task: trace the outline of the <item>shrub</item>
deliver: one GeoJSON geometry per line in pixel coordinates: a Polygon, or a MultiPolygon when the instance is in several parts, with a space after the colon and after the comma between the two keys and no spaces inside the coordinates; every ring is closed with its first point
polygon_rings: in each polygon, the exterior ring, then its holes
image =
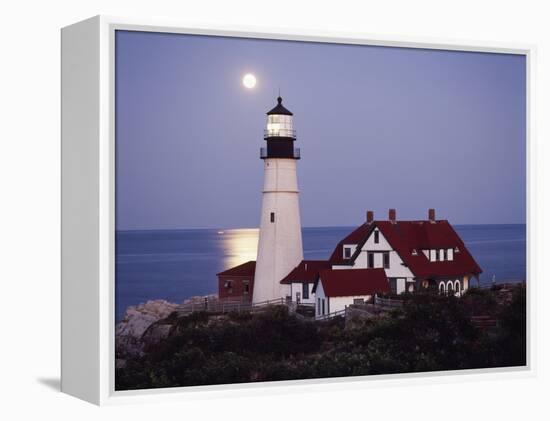
{"type": "Polygon", "coordinates": [[[173,315],[168,317],[172,326],[168,339],[148,347],[144,356],[130,358],[123,367],[116,370],[116,390],[258,381],[265,381],[443,370],[524,365],[526,360],[526,306],[525,287],[514,288],[510,301],[495,300],[495,291],[470,290],[461,298],[431,294],[409,295],[402,308],[391,312],[384,317],[369,319],[352,329],[346,329],[342,318],[321,322],[304,322],[291,315],[285,306],[274,306],[259,314],[233,314],[211,317],[203,312],[175,319],[173,315]],[[501,321],[495,331],[485,332],[473,327],[470,321],[471,314],[492,314],[501,321]]]}

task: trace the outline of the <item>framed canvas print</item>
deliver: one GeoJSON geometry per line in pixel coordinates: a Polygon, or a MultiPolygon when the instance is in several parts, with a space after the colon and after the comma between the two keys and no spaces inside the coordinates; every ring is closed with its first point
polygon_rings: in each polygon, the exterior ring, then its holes
{"type": "Polygon", "coordinates": [[[62,390],[97,404],[194,391],[226,391],[263,385],[307,387],[313,383],[349,380],[463,374],[474,376],[532,370],[529,336],[533,279],[529,277],[528,215],[530,47],[442,44],[305,33],[248,32],[225,28],[182,28],[172,25],[98,17],[62,29],[62,371],[62,390]]]}

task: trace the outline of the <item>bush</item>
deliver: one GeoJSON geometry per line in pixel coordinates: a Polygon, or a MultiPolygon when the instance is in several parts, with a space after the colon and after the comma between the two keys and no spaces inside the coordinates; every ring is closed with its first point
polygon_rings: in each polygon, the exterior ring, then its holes
{"type": "Polygon", "coordinates": [[[304,322],[289,314],[285,306],[275,306],[259,314],[235,314],[213,317],[200,313],[175,319],[170,316],[172,326],[168,339],[148,347],[144,356],[132,358],[116,371],[116,390],[260,381],[265,381],[462,369],[524,365],[526,360],[526,311],[525,288],[519,287],[513,291],[510,301],[504,304],[494,298],[497,292],[482,290],[470,290],[461,298],[431,294],[409,295],[402,308],[381,317],[367,320],[353,329],[346,329],[343,317],[324,322],[304,322]],[[470,320],[473,314],[493,314],[500,322],[497,330],[485,331],[474,328],[470,320]]]}

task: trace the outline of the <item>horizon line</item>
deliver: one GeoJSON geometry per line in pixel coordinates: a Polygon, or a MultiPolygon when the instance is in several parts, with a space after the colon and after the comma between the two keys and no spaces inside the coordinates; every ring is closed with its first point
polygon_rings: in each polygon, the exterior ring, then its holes
{"type": "MultiPolygon", "coordinates": [[[[191,227],[183,228],[179,227],[169,228],[131,228],[117,229],[115,226],[115,232],[146,231],[172,231],[195,230],[218,230],[222,231],[227,230],[259,230],[259,227],[230,227],[226,228],[222,227],[191,227]]],[[[510,225],[527,225],[527,222],[517,222],[513,223],[468,223],[450,224],[453,226],[484,226],[491,225],[495,226],[510,225]]],[[[325,226],[303,226],[302,229],[321,228],[355,228],[360,225],[327,225],[325,226]]],[[[415,220],[402,220],[405,221],[417,221],[415,220]]]]}

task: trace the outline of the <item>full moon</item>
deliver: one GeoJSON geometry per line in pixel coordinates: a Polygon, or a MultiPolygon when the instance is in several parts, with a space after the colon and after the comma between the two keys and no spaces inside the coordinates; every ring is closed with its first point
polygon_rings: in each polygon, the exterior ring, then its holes
{"type": "Polygon", "coordinates": [[[243,85],[248,89],[251,89],[255,87],[256,85],[256,78],[253,74],[249,73],[245,75],[244,76],[242,80],[243,85]]]}

